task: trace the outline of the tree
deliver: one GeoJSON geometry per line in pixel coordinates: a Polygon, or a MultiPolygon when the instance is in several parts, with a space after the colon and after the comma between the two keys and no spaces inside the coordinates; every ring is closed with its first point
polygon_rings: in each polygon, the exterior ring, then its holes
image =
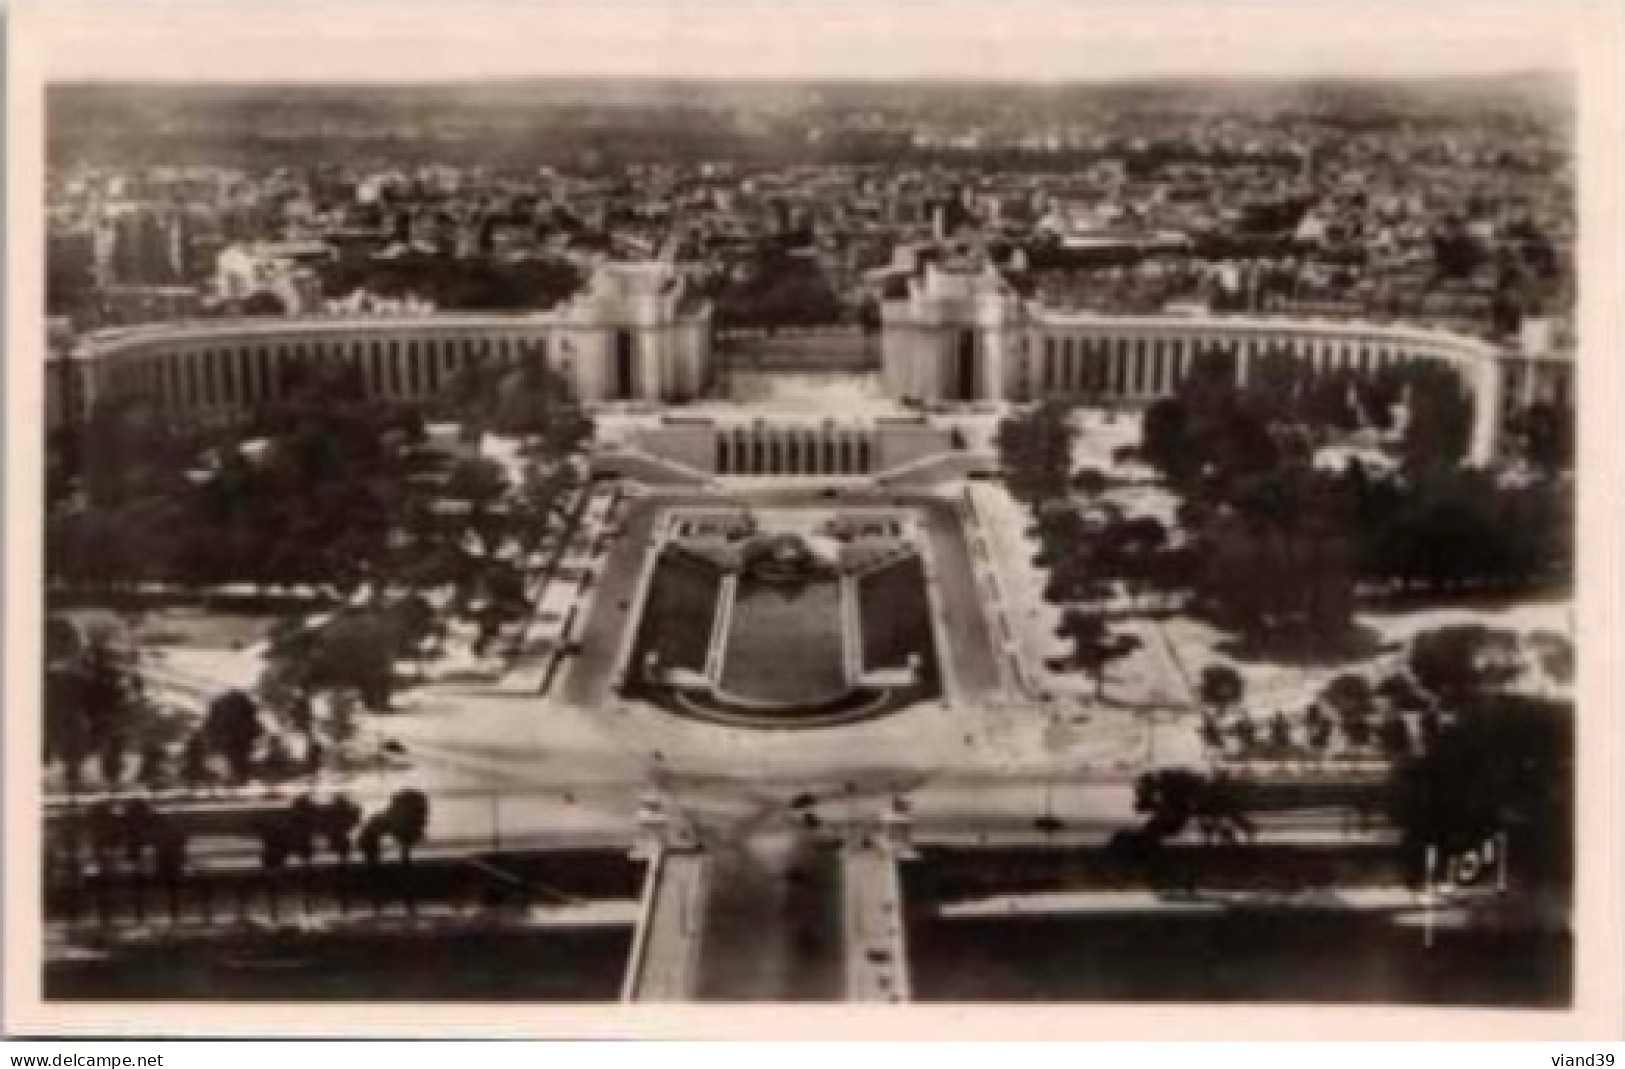
{"type": "Polygon", "coordinates": [[[1250,754],[1257,744],[1257,725],[1250,715],[1243,714],[1233,722],[1231,729],[1239,748],[1245,756],[1250,754]]]}
{"type": "Polygon", "coordinates": [[[170,784],[171,776],[169,756],[162,745],[150,739],[141,749],[138,759],[136,778],[142,787],[150,791],[162,790],[170,784]]]}
{"type": "Polygon", "coordinates": [[[1403,757],[1409,753],[1411,746],[1411,732],[1405,719],[1397,714],[1390,714],[1383,718],[1378,730],[1378,742],[1385,754],[1392,758],[1403,757]]]}
{"type": "Polygon", "coordinates": [[[262,818],[257,829],[260,842],[260,862],[271,919],[275,921],[278,913],[281,876],[292,848],[285,814],[274,813],[262,818]]]}
{"type": "Polygon", "coordinates": [[[83,677],[72,665],[48,667],[45,682],[43,737],[45,759],[61,761],[66,786],[70,794],[77,794],[82,784],[83,766],[92,749],[93,733],[91,721],[84,704],[83,677]]]}
{"type": "Polygon", "coordinates": [[[239,308],[240,314],[247,316],[284,316],[288,314],[288,307],[282,297],[270,290],[258,290],[242,301],[239,308]]]}
{"type": "Polygon", "coordinates": [[[1071,641],[1071,649],[1063,661],[1068,667],[1088,673],[1095,680],[1097,700],[1105,700],[1105,678],[1107,669],[1111,663],[1131,654],[1141,646],[1139,638],[1132,635],[1112,635],[1103,617],[1096,613],[1088,613],[1073,609],[1064,613],[1056,634],[1071,641]]]}
{"type": "Polygon", "coordinates": [[[1351,745],[1362,746],[1369,735],[1369,718],[1375,706],[1370,682],[1363,675],[1345,672],[1333,677],[1322,691],[1320,699],[1335,712],[1345,737],[1351,745]]]}
{"type": "Polygon", "coordinates": [[[1143,773],[1135,782],[1135,812],[1148,814],[1143,831],[1157,842],[1181,834],[1198,812],[1203,785],[1202,776],[1188,769],[1174,768],[1143,773]]]}
{"type": "Polygon", "coordinates": [[[1394,672],[1383,677],[1378,683],[1375,689],[1376,696],[1381,698],[1391,709],[1401,712],[1424,712],[1432,708],[1432,702],[1417,686],[1414,680],[1405,672],[1394,672]]]}
{"type": "Polygon", "coordinates": [[[350,747],[359,733],[359,726],[357,722],[357,698],[352,690],[336,690],[329,696],[328,735],[333,744],[335,759],[342,768],[348,759],[350,747]]]}
{"type": "Polygon", "coordinates": [[[1436,466],[1405,473],[1401,481],[1368,488],[1370,503],[1361,510],[1361,536],[1366,572],[1372,577],[1421,589],[1498,588],[1542,582],[1568,583],[1572,576],[1573,532],[1573,494],[1562,480],[1541,480],[1508,485],[1489,472],[1436,466]]]}
{"type": "Polygon", "coordinates": [[[1176,483],[1182,482],[1196,467],[1198,455],[1190,438],[1187,411],[1180,399],[1164,398],[1152,403],[1143,417],[1141,453],[1146,462],[1176,483]]]}
{"type": "Polygon", "coordinates": [[[1340,722],[1348,745],[1355,748],[1364,748],[1371,742],[1372,736],[1371,720],[1368,716],[1351,714],[1344,717],[1340,722]]]}
{"type": "Polygon", "coordinates": [[[1345,672],[1333,677],[1322,690],[1321,699],[1341,716],[1366,716],[1372,711],[1373,693],[1369,680],[1362,674],[1345,672]]]}
{"type": "Polygon", "coordinates": [[[1550,402],[1540,402],[1520,410],[1511,420],[1511,430],[1520,442],[1525,459],[1533,466],[1549,474],[1555,474],[1572,471],[1575,463],[1576,431],[1573,416],[1566,408],[1550,402]]]}
{"type": "Polygon", "coordinates": [[[497,433],[530,439],[542,455],[551,458],[564,458],[578,452],[593,435],[593,424],[575,398],[569,381],[542,361],[531,355],[521,361],[520,366],[499,384],[491,427],[497,433]]]}
{"type": "Polygon", "coordinates": [[[1543,670],[1551,680],[1561,686],[1570,686],[1574,682],[1576,667],[1574,644],[1565,636],[1554,631],[1534,631],[1527,636],[1526,642],[1537,658],[1543,670]]]}
{"type": "Polygon", "coordinates": [[[183,746],[180,764],[179,775],[182,784],[193,791],[206,785],[210,777],[208,765],[209,748],[202,731],[190,733],[183,746]]]}
{"type": "Polygon", "coordinates": [[[154,874],[156,882],[165,890],[169,913],[172,924],[179,919],[180,886],[184,879],[188,864],[188,837],[184,829],[179,827],[173,819],[163,819],[154,830],[152,841],[154,856],[154,874]]]}
{"type": "Polygon", "coordinates": [[[1407,468],[1417,469],[1432,466],[1456,466],[1465,456],[1470,438],[1473,418],[1473,401],[1458,373],[1451,368],[1427,362],[1405,366],[1407,422],[1402,449],[1407,468]]]}
{"type": "Polygon", "coordinates": [[[1040,545],[1035,565],[1053,570],[1060,567],[1069,558],[1088,551],[1088,534],[1086,525],[1076,509],[1070,507],[1044,508],[1037,513],[1034,529],[1040,545]]]}
{"type": "Polygon", "coordinates": [[[1289,722],[1282,711],[1276,711],[1271,718],[1269,724],[1269,746],[1280,754],[1291,749],[1292,743],[1292,735],[1289,722]]]}
{"type": "Polygon", "coordinates": [[[411,883],[412,852],[426,835],[430,813],[429,799],[423,791],[409,788],[394,793],[385,809],[369,817],[362,825],[359,844],[372,876],[376,895],[382,852],[382,842],[386,837],[394,839],[399,851],[400,864],[405,871],[408,908],[412,908],[411,883]]]}
{"type": "Polygon", "coordinates": [[[457,461],[447,476],[441,492],[449,500],[465,503],[474,512],[489,508],[504,496],[508,488],[508,481],[503,467],[495,461],[484,457],[468,457],[457,461]]]}
{"type": "Polygon", "coordinates": [[[1105,544],[1097,548],[1095,555],[1098,567],[1111,567],[1127,584],[1133,597],[1139,600],[1147,587],[1156,585],[1164,576],[1168,531],[1159,519],[1149,516],[1138,516],[1108,524],[1100,539],[1105,544]]]}
{"type": "Polygon", "coordinates": [[[402,652],[403,636],[397,631],[397,622],[385,611],[374,608],[341,612],[331,620],[299,651],[279,651],[293,686],[310,692],[348,690],[356,692],[368,707],[378,710],[388,710],[393,692],[395,659],[402,652]]]}
{"type": "Polygon", "coordinates": [[[98,756],[104,787],[109,790],[117,790],[122,786],[127,768],[125,742],[122,738],[114,737],[103,741],[102,748],[98,756]]]}
{"type": "Polygon", "coordinates": [[[353,846],[353,834],[360,822],[361,812],[349,795],[341,793],[332,798],[320,808],[317,817],[318,831],[326,840],[330,849],[344,866],[349,864],[353,846]]]}
{"type": "Polygon", "coordinates": [[[118,817],[122,826],[120,838],[125,850],[129,870],[136,885],[134,900],[138,923],[145,920],[145,869],[143,858],[147,849],[155,843],[164,818],[143,798],[126,801],[118,817]]]}
{"type": "Polygon", "coordinates": [[[1448,704],[1456,705],[1479,694],[1504,689],[1519,673],[1517,635],[1475,624],[1444,627],[1417,634],[1412,641],[1407,659],[1411,673],[1419,685],[1448,704]]]}
{"type": "Polygon", "coordinates": [[[1219,772],[1205,777],[1198,798],[1197,819],[1205,841],[1216,841],[1228,845],[1234,845],[1244,839],[1251,841],[1256,833],[1254,824],[1247,812],[1247,801],[1240,784],[1225,773],[1219,772]]]}
{"type": "Polygon", "coordinates": [[[339,907],[341,911],[347,909],[351,858],[354,845],[353,836],[361,821],[361,810],[346,794],[340,793],[318,808],[316,816],[316,833],[326,841],[328,848],[338,859],[340,864],[339,887],[339,907]]]}
{"type": "MultiPolygon", "coordinates": [[[[1307,738],[1309,745],[1318,755],[1323,756],[1329,748],[1332,736],[1333,726],[1329,719],[1322,717],[1320,720],[1306,724],[1307,730],[1307,738]]],[[[1318,712],[1318,706],[1312,707],[1318,712]]]]}
{"type": "Polygon", "coordinates": [[[95,866],[95,886],[99,922],[104,929],[110,922],[110,900],[122,850],[125,842],[126,826],[117,806],[110,800],[102,799],[93,804],[86,814],[86,829],[95,866]]]}
{"type": "Polygon", "coordinates": [[[1073,473],[1071,483],[1074,491],[1089,499],[1096,499],[1105,494],[1110,485],[1107,475],[1096,467],[1082,467],[1073,473]]]}
{"type": "Polygon", "coordinates": [[[430,803],[427,795],[421,790],[409,788],[395,792],[392,796],[385,814],[391,834],[395,839],[400,851],[402,864],[410,868],[412,851],[422,842],[427,832],[430,815],[430,803]]]}
{"type": "Polygon", "coordinates": [[[1222,774],[1209,777],[1188,769],[1169,768],[1143,773],[1135,782],[1135,812],[1148,815],[1141,831],[1153,846],[1179,835],[1194,821],[1201,829],[1205,839],[1235,844],[1243,834],[1250,839],[1254,833],[1253,825],[1245,810],[1245,800],[1236,783],[1222,774]]]}
{"type": "Polygon", "coordinates": [[[261,774],[264,779],[273,783],[283,782],[296,774],[296,767],[290,750],[281,732],[268,735],[260,763],[261,774]]]}
{"type": "Polygon", "coordinates": [[[1575,820],[1574,704],[1487,693],[1466,697],[1461,716],[1429,746],[1395,765],[1390,779],[1391,814],[1402,835],[1405,849],[1419,869],[1423,851],[1433,845],[1446,858],[1478,846],[1499,833],[1506,835],[1514,877],[1545,885],[1567,885],[1572,879],[1575,820]]]}
{"type": "Polygon", "coordinates": [[[1070,421],[1070,408],[1059,403],[1045,402],[1026,414],[1006,417],[999,425],[994,438],[1001,465],[1012,494],[1018,499],[1035,507],[1064,496],[1069,481],[1072,448],[1075,432],[1070,421]]]}
{"type": "Polygon", "coordinates": [[[82,653],[85,646],[78,629],[71,621],[61,616],[52,615],[47,617],[45,628],[45,658],[48,666],[70,666],[82,653]]]}
{"type": "Polygon", "coordinates": [[[521,540],[527,551],[532,551],[552,539],[561,536],[567,531],[580,498],[581,477],[574,465],[567,462],[553,463],[530,463],[525,469],[521,483],[511,502],[511,509],[521,540]]]}
{"type": "Polygon", "coordinates": [[[126,750],[148,710],[143,685],[133,652],[117,647],[111,635],[94,635],[73,662],[47,670],[46,746],[62,759],[71,790],[77,790],[83,760],[94,753],[99,757],[104,780],[112,787],[123,779],[126,750]]]}
{"type": "Polygon", "coordinates": [[[242,690],[232,689],[217,696],[209,705],[202,729],[203,736],[209,747],[225,759],[236,783],[246,782],[250,775],[253,750],[263,731],[259,721],[259,709],[254,700],[242,690]]]}
{"type": "Polygon", "coordinates": [[[1354,579],[1350,538],[1341,530],[1323,484],[1313,474],[1284,470],[1239,480],[1226,492],[1227,505],[1207,510],[1194,537],[1194,555],[1199,562],[1193,587],[1199,606],[1219,622],[1262,640],[1290,636],[1297,642],[1322,643],[1343,637],[1352,624],[1354,579]]]}
{"type": "Polygon", "coordinates": [[[1199,699],[1203,705],[1213,708],[1222,716],[1242,700],[1245,693],[1245,680],[1232,666],[1225,664],[1215,664],[1204,667],[1199,678],[1199,699]]]}
{"type": "Polygon", "coordinates": [[[1468,279],[1486,260],[1486,254],[1478,242],[1467,229],[1463,220],[1458,218],[1451,220],[1443,227],[1432,234],[1432,249],[1437,271],[1440,277],[1446,279],[1468,279]]]}
{"type": "Polygon", "coordinates": [[[315,857],[316,842],[321,826],[321,811],[309,794],[299,796],[290,802],[283,815],[284,840],[290,857],[297,858],[300,863],[301,906],[308,911],[310,895],[310,870],[315,857]]]}

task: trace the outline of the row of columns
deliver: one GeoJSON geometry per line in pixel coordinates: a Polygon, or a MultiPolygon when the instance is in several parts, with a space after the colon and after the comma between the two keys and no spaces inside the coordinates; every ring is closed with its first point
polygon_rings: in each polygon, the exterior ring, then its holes
{"type": "MultiPolygon", "coordinates": [[[[1237,384],[1246,385],[1252,357],[1288,356],[1318,375],[1345,369],[1365,374],[1436,357],[1396,346],[1318,342],[1309,338],[1301,342],[1263,341],[1204,342],[1194,339],[1094,339],[1048,335],[1039,339],[1036,393],[1040,395],[1083,393],[1130,399],[1147,399],[1169,395],[1190,372],[1196,360],[1210,354],[1232,359],[1237,384]]],[[[1502,368],[1498,359],[1488,353],[1454,363],[1474,401],[1474,420],[1467,457],[1473,463],[1487,463],[1496,453],[1502,402],[1502,368]]]]}
{"type": "Polygon", "coordinates": [[[861,475],[871,473],[874,463],[874,443],[869,433],[847,429],[821,429],[766,427],[753,427],[719,431],[716,440],[716,470],[719,475],[861,475]]]}
{"type": "Polygon", "coordinates": [[[1364,373],[1418,359],[1417,355],[1396,348],[1284,342],[1207,342],[1190,339],[1098,339],[1046,336],[1040,340],[1036,388],[1039,393],[1091,393],[1130,398],[1148,398],[1168,395],[1187,376],[1195,360],[1210,353],[1234,358],[1238,383],[1246,383],[1250,358],[1282,355],[1304,363],[1317,373],[1348,369],[1364,373]]]}
{"type": "Polygon", "coordinates": [[[547,359],[547,339],[505,338],[399,340],[263,345],[159,353],[134,357],[109,355],[98,370],[111,377],[106,386],[113,392],[148,396],[167,408],[179,410],[237,408],[273,399],[279,394],[283,372],[302,361],[345,362],[360,369],[369,394],[380,398],[409,400],[432,396],[469,359],[511,360],[528,351],[547,359]]]}

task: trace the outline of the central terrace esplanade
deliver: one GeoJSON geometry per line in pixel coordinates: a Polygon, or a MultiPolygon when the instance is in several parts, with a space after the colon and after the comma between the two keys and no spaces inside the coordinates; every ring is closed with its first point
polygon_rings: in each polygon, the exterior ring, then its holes
{"type": "MultiPolygon", "coordinates": [[[[178,417],[225,421],[271,398],[283,380],[280,367],[306,359],[347,361],[359,368],[367,388],[381,398],[415,402],[438,396],[464,361],[540,359],[564,376],[584,402],[678,403],[704,396],[713,386],[711,308],[688,289],[679,270],[669,263],[604,263],[579,295],[549,311],[529,314],[451,313],[409,316],[264,318],[165,324],[103,332],[81,339],[68,358],[52,360],[47,413],[53,423],[97,396],[133,394],[149,397],[178,417]]],[[[889,398],[926,404],[1019,401],[1071,396],[1141,404],[1171,393],[1203,353],[1228,354],[1243,381],[1253,358],[1277,352],[1318,368],[1372,373],[1396,363],[1440,361],[1459,373],[1476,406],[1469,458],[1480,463],[1494,456],[1504,408],[1537,400],[1572,404],[1572,359],[1430,329],[1360,322],[1194,315],[1101,315],[1061,310],[1020,296],[994,268],[950,270],[932,266],[910,279],[905,296],[882,304],[882,383],[889,398]]],[[[718,427],[693,444],[695,456],[715,456],[704,468],[756,469],[756,436],[776,427],[718,427]]],[[[869,466],[839,459],[869,440],[861,428],[847,426],[840,441],[801,451],[819,463],[795,463],[795,475],[869,466]]]]}

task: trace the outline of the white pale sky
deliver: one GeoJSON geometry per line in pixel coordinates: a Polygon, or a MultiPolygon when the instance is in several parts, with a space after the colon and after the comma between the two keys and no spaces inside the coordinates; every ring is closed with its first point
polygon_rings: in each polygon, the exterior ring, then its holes
{"type": "Polygon", "coordinates": [[[45,70],[50,80],[139,79],[222,81],[416,81],[553,75],[755,78],[949,78],[1060,81],[1167,75],[1428,75],[1571,67],[1575,9],[1560,0],[1252,0],[870,0],[379,0],[268,0],[263,5],[215,0],[129,0],[88,4],[55,1],[36,10],[45,70]]]}

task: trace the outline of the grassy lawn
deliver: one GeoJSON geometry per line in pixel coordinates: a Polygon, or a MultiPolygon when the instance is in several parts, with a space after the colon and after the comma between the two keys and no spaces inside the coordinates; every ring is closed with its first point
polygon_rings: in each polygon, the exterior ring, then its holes
{"type": "Polygon", "coordinates": [[[910,655],[917,655],[928,679],[936,674],[935,651],[922,561],[917,557],[911,557],[885,566],[859,580],[859,596],[864,666],[870,671],[905,666],[910,655]]]}
{"type": "Polygon", "coordinates": [[[638,628],[633,662],[640,666],[651,651],[657,654],[661,665],[699,671],[703,670],[720,592],[721,576],[713,566],[690,555],[666,551],[657,562],[638,628]]]}
{"type": "Polygon", "coordinates": [[[815,703],[843,692],[847,684],[842,658],[842,637],[838,585],[834,579],[816,579],[796,588],[760,583],[745,576],[740,582],[727,639],[721,682],[722,690],[740,697],[777,703],[815,703]]]}

